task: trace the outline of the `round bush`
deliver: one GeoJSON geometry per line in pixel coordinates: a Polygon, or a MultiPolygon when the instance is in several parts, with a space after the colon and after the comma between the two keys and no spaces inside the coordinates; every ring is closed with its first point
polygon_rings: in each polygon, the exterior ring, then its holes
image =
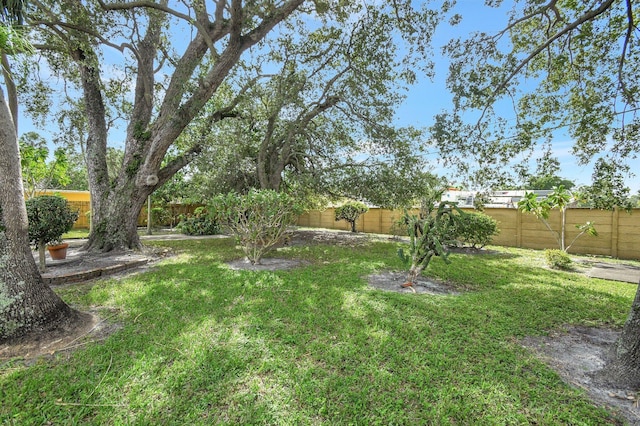
{"type": "Polygon", "coordinates": [[[366,205],[360,202],[349,202],[335,209],[335,221],[343,220],[347,221],[351,226],[352,232],[356,232],[356,221],[360,215],[366,213],[369,209],[366,205]]]}
{"type": "Polygon", "coordinates": [[[32,198],[26,201],[26,206],[28,218],[28,231],[30,242],[35,245],[42,244],[55,244],[60,242],[63,234],[70,231],[79,215],[77,211],[73,211],[69,206],[67,200],[59,196],[44,195],[32,198]]]}
{"type": "Polygon", "coordinates": [[[262,256],[283,239],[287,226],[294,223],[298,215],[302,212],[302,208],[291,195],[271,190],[262,190],[252,189],[246,194],[231,193],[214,197],[210,202],[209,208],[213,216],[231,230],[251,263],[259,263],[262,256]]]}
{"type": "Polygon", "coordinates": [[[572,260],[571,259],[566,252],[558,249],[547,249],[544,253],[548,266],[558,269],[566,270],[571,269],[572,260]]]}
{"type": "Polygon", "coordinates": [[[497,221],[488,215],[481,213],[467,213],[462,215],[456,216],[455,224],[452,231],[454,239],[464,244],[469,245],[474,248],[481,248],[490,243],[491,243],[493,236],[498,234],[499,230],[497,225],[497,221]]]}

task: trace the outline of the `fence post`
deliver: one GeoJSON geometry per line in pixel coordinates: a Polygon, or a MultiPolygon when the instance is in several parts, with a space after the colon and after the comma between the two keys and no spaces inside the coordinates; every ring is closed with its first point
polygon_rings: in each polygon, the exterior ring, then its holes
{"type": "Polygon", "coordinates": [[[516,247],[521,248],[522,246],[522,212],[520,209],[516,209],[516,219],[515,223],[516,231],[516,247]]]}
{"type": "Polygon", "coordinates": [[[610,255],[615,258],[619,257],[618,256],[618,246],[619,224],[619,209],[616,205],[612,213],[611,237],[611,250],[610,255]]]}

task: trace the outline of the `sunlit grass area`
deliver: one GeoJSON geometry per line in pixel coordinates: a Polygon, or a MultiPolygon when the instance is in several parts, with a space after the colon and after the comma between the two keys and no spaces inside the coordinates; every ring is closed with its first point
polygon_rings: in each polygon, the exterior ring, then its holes
{"type": "Polygon", "coordinates": [[[148,272],[119,280],[99,281],[58,290],[64,299],[80,309],[96,308],[124,327],[106,340],[28,367],[18,360],[3,365],[0,375],[0,419],[6,424],[287,424],[614,424],[615,420],[608,412],[591,404],[581,390],[570,387],[518,342],[525,335],[542,335],[568,324],[620,327],[626,318],[637,286],[588,278],[576,272],[553,271],[545,267],[543,252],[498,248],[482,255],[452,254],[449,266],[437,258],[424,274],[451,283],[462,293],[457,296],[402,294],[374,290],[366,284],[366,275],[385,270],[402,270],[396,255],[399,242],[375,242],[363,247],[291,246],[279,250],[276,256],[308,261],[301,268],[272,272],[233,271],[223,262],[242,257],[231,239],[160,242],[180,252],[148,272]]]}
{"type": "MultiPolygon", "coordinates": [[[[63,234],[63,239],[81,239],[89,237],[89,229],[77,228],[79,229],[73,229],[67,233],[63,234]]],[[[167,229],[152,229],[152,235],[171,235],[179,233],[177,230],[167,229]]],[[[138,235],[147,235],[147,228],[138,228],[138,235]]]]}
{"type": "Polygon", "coordinates": [[[77,229],[73,229],[67,233],[63,234],[62,238],[63,240],[72,239],[78,239],[87,238],[89,234],[89,229],[79,228],[77,229]]]}

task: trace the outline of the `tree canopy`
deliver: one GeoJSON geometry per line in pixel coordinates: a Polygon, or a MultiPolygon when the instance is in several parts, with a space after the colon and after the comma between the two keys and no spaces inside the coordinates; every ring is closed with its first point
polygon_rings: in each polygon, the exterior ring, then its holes
{"type": "MultiPolygon", "coordinates": [[[[582,165],[597,159],[593,178],[599,180],[611,179],[612,173],[624,176],[629,172],[629,163],[638,153],[640,86],[637,77],[640,67],[637,19],[638,5],[628,0],[607,0],[582,2],[517,0],[513,2],[507,26],[495,33],[475,33],[470,37],[453,40],[443,49],[451,58],[448,86],[454,94],[453,110],[439,115],[433,128],[433,143],[444,153],[450,153],[448,161],[459,165],[476,176],[476,182],[488,181],[500,184],[505,180],[504,166],[525,154],[525,158],[548,143],[553,146],[555,132],[565,129],[574,141],[572,152],[582,165]],[[503,114],[506,107],[514,109],[516,120],[510,121],[503,114]]],[[[484,4],[494,7],[502,5],[503,1],[487,0],[484,4]]]]}
{"type": "Polygon", "coordinates": [[[285,155],[290,148],[315,140],[333,144],[339,136],[333,127],[331,138],[320,139],[319,113],[337,105],[336,99],[343,94],[343,120],[358,118],[372,123],[391,120],[399,89],[412,82],[416,72],[430,72],[429,43],[435,25],[451,6],[448,1],[433,9],[404,0],[382,5],[370,5],[359,1],[279,0],[246,3],[236,0],[210,2],[107,2],[100,0],[81,2],[35,0],[25,20],[31,27],[42,59],[40,67],[29,66],[23,70],[23,85],[30,88],[24,103],[29,111],[40,118],[55,105],[53,88],[47,85],[44,76],[52,74],[65,82],[62,97],[74,113],[58,114],[57,119],[77,137],[84,150],[92,199],[92,228],[88,248],[99,250],[139,246],[134,222],[147,196],[207,149],[213,137],[221,141],[223,133],[211,129],[227,120],[242,118],[242,113],[258,114],[256,141],[270,141],[271,152],[258,151],[258,159],[278,151],[279,160],[268,164],[276,168],[256,173],[267,187],[277,186],[277,170],[302,164],[300,155],[285,155]],[[121,169],[116,177],[109,176],[105,155],[114,135],[125,149],[121,169]],[[248,95],[275,94],[268,104],[247,106],[248,95]]]}

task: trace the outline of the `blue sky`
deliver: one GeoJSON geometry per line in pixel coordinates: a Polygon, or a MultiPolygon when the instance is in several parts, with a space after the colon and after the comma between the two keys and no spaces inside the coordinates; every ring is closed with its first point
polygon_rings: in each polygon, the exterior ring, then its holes
{"type": "MultiPolygon", "coordinates": [[[[416,85],[408,91],[406,100],[399,109],[397,115],[397,124],[402,125],[410,125],[421,128],[431,126],[435,115],[451,107],[451,95],[447,90],[445,84],[447,73],[448,64],[446,59],[439,55],[441,46],[453,37],[463,36],[471,31],[480,31],[493,32],[503,28],[507,18],[507,12],[510,7],[511,2],[503,2],[507,5],[497,9],[486,7],[483,0],[458,0],[456,11],[462,15],[462,22],[454,27],[449,26],[446,22],[440,25],[435,35],[433,45],[435,68],[435,76],[432,80],[426,77],[420,76],[416,85]]],[[[592,165],[578,165],[571,153],[572,139],[565,133],[558,131],[553,142],[553,150],[561,165],[560,176],[575,181],[578,185],[591,183],[592,165]]],[[[47,138],[47,132],[42,129],[35,129],[27,117],[20,117],[20,133],[34,130],[47,138]]],[[[640,175],[627,179],[627,184],[631,189],[633,195],[640,190],[640,175]]],[[[450,172],[436,168],[435,172],[443,174],[456,183],[450,172]]],[[[504,118],[511,119],[514,115],[513,110],[504,109],[504,118]]],[[[427,156],[427,159],[433,159],[435,164],[436,157],[427,156]]]]}
{"type": "MultiPolygon", "coordinates": [[[[451,94],[447,91],[445,83],[448,69],[448,61],[440,55],[440,48],[451,38],[463,36],[473,31],[495,32],[503,28],[507,20],[507,12],[512,6],[512,2],[507,2],[499,9],[487,7],[482,0],[458,0],[456,11],[462,15],[462,22],[453,28],[445,23],[439,26],[435,36],[433,45],[436,65],[434,79],[423,78],[408,92],[407,99],[398,111],[398,123],[404,125],[413,125],[419,127],[432,125],[434,115],[439,113],[451,107],[451,94]]],[[[572,180],[578,185],[587,185],[591,183],[592,168],[593,164],[579,165],[571,153],[573,141],[566,131],[559,130],[555,133],[552,148],[561,165],[561,177],[572,180]]],[[[640,189],[640,176],[633,176],[625,181],[635,195],[640,189]]],[[[511,119],[515,117],[512,109],[506,108],[502,110],[505,119],[511,119]]],[[[640,160],[635,160],[635,168],[632,162],[632,170],[640,169],[640,160]]]]}

